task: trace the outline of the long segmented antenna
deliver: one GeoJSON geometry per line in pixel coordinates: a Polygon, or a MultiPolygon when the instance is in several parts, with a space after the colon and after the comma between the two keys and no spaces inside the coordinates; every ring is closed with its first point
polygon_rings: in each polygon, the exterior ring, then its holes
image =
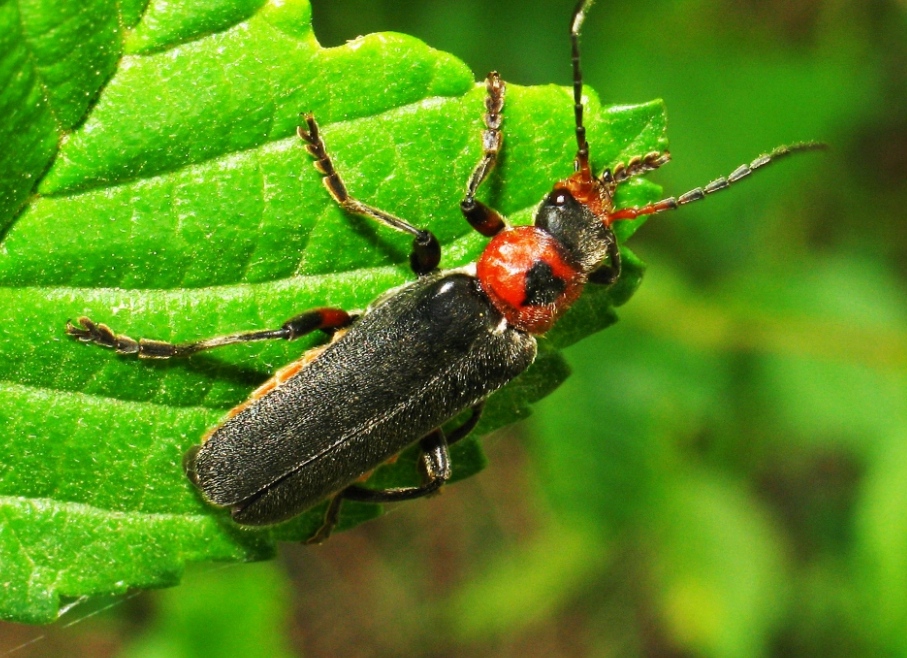
{"type": "Polygon", "coordinates": [[[606,189],[609,197],[613,197],[614,192],[618,186],[634,177],[653,171],[670,162],[671,156],[668,151],[653,151],[641,156],[635,156],[627,163],[618,163],[613,170],[609,168],[604,170],[600,178],[600,182],[606,189]]]}
{"type": "Polygon", "coordinates": [[[706,196],[725,189],[748,176],[758,169],[787,156],[800,152],[826,149],[827,145],[823,143],[811,142],[804,142],[779,147],[767,154],[760,156],[747,165],[741,165],[726,177],[721,177],[712,181],[703,187],[696,188],[676,198],[672,197],[638,208],[626,208],[609,213],[609,221],[634,219],[640,216],[654,214],[669,210],[673,210],[690,203],[704,199],[706,196]]]}
{"type": "Polygon", "coordinates": [[[582,95],[583,85],[580,58],[579,42],[581,26],[585,18],[586,11],[591,7],[593,0],[580,0],[577,5],[572,16],[570,33],[572,50],[573,88],[577,146],[578,148],[575,161],[575,171],[581,171],[591,179],[592,175],[589,166],[589,147],[586,137],[586,132],[583,123],[583,114],[582,95]]]}

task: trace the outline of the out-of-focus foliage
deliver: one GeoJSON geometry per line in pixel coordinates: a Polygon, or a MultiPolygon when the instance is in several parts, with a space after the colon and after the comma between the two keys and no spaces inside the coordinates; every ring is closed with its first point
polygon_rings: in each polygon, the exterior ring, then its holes
{"type": "Polygon", "coordinates": [[[279,567],[272,563],[258,563],[239,568],[234,565],[193,569],[185,578],[180,589],[170,589],[161,593],[156,602],[159,615],[139,640],[122,653],[123,658],[192,658],[198,656],[242,656],[246,658],[289,658],[292,654],[284,630],[290,611],[289,585],[279,567]]]}
{"type": "MultiPolygon", "coordinates": [[[[628,3],[599,0],[588,18],[583,42],[586,77],[605,103],[632,103],[662,97],[667,103],[673,163],[653,177],[673,194],[701,184],[779,143],[813,138],[830,142],[830,153],[787,161],[712,199],[650,221],[632,243],[649,265],[645,282],[614,327],[570,349],[573,376],[538,407],[531,422],[488,443],[491,464],[484,474],[313,549],[285,546],[284,559],[294,590],[288,636],[301,655],[598,656],[906,656],[907,652],[907,214],[907,9],[903,2],[664,0],[628,3]]],[[[492,67],[520,85],[569,81],[566,25],[572,1],[315,1],[315,32],[326,46],[381,28],[404,31],[465,59],[479,78],[492,67]]],[[[142,595],[77,628],[55,631],[19,655],[40,655],[64,641],[93,651],[121,643],[136,652],[163,633],[217,632],[218,624],[200,620],[189,630],[178,620],[199,593],[188,586],[165,593],[166,601],[142,595]]],[[[31,638],[7,626],[6,648],[31,638]]],[[[240,587],[222,590],[222,606],[230,595],[250,597],[240,587]]]]}

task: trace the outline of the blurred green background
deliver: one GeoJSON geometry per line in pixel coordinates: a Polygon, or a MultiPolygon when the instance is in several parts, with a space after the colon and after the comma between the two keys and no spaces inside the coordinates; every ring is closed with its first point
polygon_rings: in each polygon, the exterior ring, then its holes
{"type": "MultiPolygon", "coordinates": [[[[632,247],[650,265],[645,282],[614,327],[568,351],[574,374],[561,389],[538,405],[531,420],[486,439],[490,468],[434,499],[399,506],[393,513],[313,548],[286,544],[277,563],[199,567],[180,588],[134,596],[105,610],[103,601],[78,606],[56,626],[43,630],[9,624],[0,626],[0,654],[28,641],[14,656],[122,656],[131,658],[217,656],[907,656],[907,172],[907,4],[901,0],[650,0],[638,2],[599,1],[586,22],[583,45],[585,78],[607,104],[666,99],[673,163],[653,176],[672,195],[697,187],[778,144],[807,139],[827,141],[832,150],[788,160],[705,202],[653,219],[634,237],[632,247]]],[[[373,31],[403,31],[462,58],[480,78],[491,68],[518,84],[570,83],[567,25],[572,1],[314,0],[315,34],[327,46],[373,31]]]]}

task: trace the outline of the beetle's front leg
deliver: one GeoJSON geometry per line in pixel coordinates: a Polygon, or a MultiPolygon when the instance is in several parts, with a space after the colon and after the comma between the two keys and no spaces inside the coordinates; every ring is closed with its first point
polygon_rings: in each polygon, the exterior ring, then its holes
{"type": "Polygon", "coordinates": [[[460,204],[461,212],[473,228],[487,237],[492,237],[505,228],[506,224],[500,214],[475,198],[478,188],[496,165],[503,142],[503,135],[501,128],[505,89],[505,83],[494,70],[486,78],[485,123],[486,127],[482,135],[483,155],[473,171],[467,183],[466,194],[460,204]]]}
{"type": "Polygon", "coordinates": [[[437,239],[431,231],[418,228],[398,217],[360,201],[350,195],[340,176],[336,171],[322,139],[319,128],[312,114],[304,114],[303,119],[307,125],[298,127],[297,134],[307,145],[307,150],[314,159],[316,168],[323,176],[323,183],[330,194],[343,209],[358,215],[372,219],[393,229],[413,236],[412,250],[410,254],[410,263],[412,271],[419,276],[423,276],[436,270],[441,258],[441,248],[437,239]]]}

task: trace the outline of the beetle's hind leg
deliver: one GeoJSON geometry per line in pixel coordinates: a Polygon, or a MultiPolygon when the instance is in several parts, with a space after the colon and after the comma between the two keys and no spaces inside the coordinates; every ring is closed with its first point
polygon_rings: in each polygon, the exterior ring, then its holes
{"type": "Polygon", "coordinates": [[[421,486],[378,490],[369,489],[360,485],[351,485],[337,494],[332,498],[325,514],[324,521],[316,533],[305,541],[309,544],[321,543],[327,539],[338,522],[343,500],[351,500],[378,504],[404,501],[426,496],[436,492],[450,479],[451,473],[449,446],[467,436],[477,425],[484,408],[484,401],[472,407],[472,414],[462,425],[451,432],[448,438],[440,428],[435,430],[419,441],[424,482],[421,486]]]}
{"type": "Polygon", "coordinates": [[[376,503],[390,503],[414,499],[429,495],[437,491],[451,477],[449,446],[467,436],[477,425],[484,408],[484,401],[472,406],[471,415],[460,427],[453,430],[447,436],[440,428],[435,430],[420,440],[419,445],[421,450],[420,461],[424,482],[421,486],[378,490],[369,489],[360,485],[352,485],[340,492],[345,499],[376,503]]]}
{"type": "Polygon", "coordinates": [[[118,334],[105,324],[96,323],[85,316],[78,318],[76,323],[67,321],[65,332],[82,342],[90,343],[115,350],[119,354],[136,355],[140,358],[159,359],[189,356],[198,352],[232,344],[276,339],[291,340],[320,329],[328,333],[349,325],[354,317],[342,310],[333,308],[321,308],[308,311],[289,319],[278,329],[237,333],[199,341],[183,343],[173,343],[143,338],[136,340],[123,334],[118,334]]]}
{"type": "Polygon", "coordinates": [[[338,521],[343,500],[351,500],[378,504],[404,501],[425,496],[435,492],[449,479],[451,474],[450,459],[447,441],[442,430],[436,429],[420,441],[421,455],[421,464],[425,481],[422,486],[378,490],[374,490],[358,485],[351,485],[334,496],[328,506],[322,526],[305,543],[316,544],[325,541],[330,535],[338,521]]]}
{"type": "Polygon", "coordinates": [[[317,124],[312,114],[303,114],[304,126],[298,126],[297,135],[307,144],[306,148],[315,161],[315,166],[323,175],[323,183],[336,202],[344,209],[355,214],[375,220],[395,230],[410,234],[414,237],[410,257],[410,266],[416,274],[422,276],[435,270],[440,262],[441,254],[440,243],[431,231],[417,228],[406,221],[389,213],[368,205],[350,196],[344,183],[334,168],[333,162],[327,152],[317,124]]]}
{"type": "Polygon", "coordinates": [[[486,403],[482,401],[472,407],[470,417],[457,428],[446,434],[446,439],[448,446],[452,445],[469,435],[475,428],[481,418],[486,403]]]}

